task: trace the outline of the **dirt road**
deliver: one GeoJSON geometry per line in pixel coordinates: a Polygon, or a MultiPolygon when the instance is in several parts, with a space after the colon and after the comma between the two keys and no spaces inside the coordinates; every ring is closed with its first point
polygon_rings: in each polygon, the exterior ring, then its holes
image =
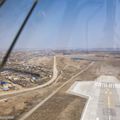
{"type": "Polygon", "coordinates": [[[25,119],[26,120],[80,120],[81,115],[85,105],[86,101],[86,99],[79,97],[74,96],[67,93],[66,92],[72,84],[76,81],[93,80],[99,76],[99,75],[108,74],[113,74],[117,77],[119,77],[120,72],[117,71],[120,70],[120,66],[116,66],[115,61],[98,61],[100,62],[95,62],[95,64],[93,65],[88,69],[81,74],[76,77],[69,82],[64,86],[56,93],[42,104],[36,109],[32,112],[26,117],[23,116],[23,117],[21,120],[25,120],[23,119],[24,117],[25,119]]]}

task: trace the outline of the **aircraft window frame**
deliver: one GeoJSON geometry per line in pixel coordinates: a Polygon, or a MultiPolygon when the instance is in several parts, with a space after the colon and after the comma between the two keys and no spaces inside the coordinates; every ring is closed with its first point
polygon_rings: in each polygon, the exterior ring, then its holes
{"type": "Polygon", "coordinates": [[[16,44],[18,40],[18,39],[26,25],[26,24],[31,16],[35,8],[38,3],[38,0],[35,0],[33,3],[33,4],[30,9],[22,24],[20,28],[14,38],[14,39],[11,44],[4,56],[1,62],[0,67],[0,72],[5,65],[7,61],[10,56],[11,53],[14,48],[14,47],[16,44]]]}

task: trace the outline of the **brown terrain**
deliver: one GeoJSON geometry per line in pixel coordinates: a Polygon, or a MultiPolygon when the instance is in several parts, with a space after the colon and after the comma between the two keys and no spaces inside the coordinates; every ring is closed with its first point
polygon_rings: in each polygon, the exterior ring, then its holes
{"type": "MultiPolygon", "coordinates": [[[[118,58],[114,58],[114,55],[109,54],[111,55],[103,57],[102,58],[99,54],[99,57],[103,60],[94,61],[88,60],[73,60],[69,58],[71,57],[66,57],[61,55],[57,57],[57,67],[59,72],[58,77],[54,83],[46,87],[39,89],[33,90],[33,91],[16,94],[3,96],[0,96],[1,100],[0,109],[0,116],[6,116],[10,115],[15,117],[16,120],[24,118],[25,115],[29,113],[30,109],[31,110],[40,103],[43,102],[35,111],[26,118],[26,120],[79,120],[82,114],[87,99],[68,94],[67,91],[75,81],[94,80],[100,75],[106,74],[113,75],[120,79],[120,67],[119,62],[120,64],[120,59],[118,58]],[[94,62],[94,64],[83,72],[79,72],[81,71],[87,67],[90,63],[94,62]],[[49,96],[54,92],[55,92],[52,96],[48,98],[48,96],[49,96]],[[46,100],[47,97],[48,99],[46,100]]],[[[28,61],[34,63],[35,59],[33,60],[28,61]]],[[[37,61],[36,64],[38,65],[40,62],[37,61]]],[[[98,56],[94,55],[95,59],[98,56]]],[[[43,61],[41,60],[46,58],[43,58],[39,61],[43,61]]]]}

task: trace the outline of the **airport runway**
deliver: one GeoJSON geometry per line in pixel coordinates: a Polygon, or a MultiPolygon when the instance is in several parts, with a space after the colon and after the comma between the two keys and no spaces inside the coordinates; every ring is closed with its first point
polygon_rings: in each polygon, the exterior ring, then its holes
{"type": "Polygon", "coordinates": [[[71,94],[79,96],[86,97],[88,98],[88,102],[87,102],[82,115],[81,120],[120,120],[120,113],[119,115],[120,109],[120,92],[119,94],[120,87],[120,83],[118,79],[116,77],[112,76],[107,76],[103,75],[99,77],[93,82],[94,81],[88,82],[87,81],[81,82],[75,82],[70,88],[67,92],[71,94]]]}

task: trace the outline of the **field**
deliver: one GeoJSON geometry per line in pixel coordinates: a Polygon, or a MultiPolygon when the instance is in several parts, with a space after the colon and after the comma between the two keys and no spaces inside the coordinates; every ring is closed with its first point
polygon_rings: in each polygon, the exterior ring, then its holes
{"type": "MultiPolygon", "coordinates": [[[[112,75],[120,79],[120,64],[119,54],[103,53],[99,53],[95,52],[93,53],[89,53],[89,55],[84,54],[61,55],[57,54],[56,57],[56,66],[58,71],[58,75],[54,82],[47,86],[41,88],[14,94],[3,94],[12,91],[23,90],[28,88],[32,88],[43,84],[45,83],[37,84],[29,83],[30,81],[27,83],[32,85],[28,87],[18,84],[16,85],[21,87],[20,88],[16,90],[4,91],[1,90],[0,99],[1,104],[0,105],[0,116],[14,116],[16,120],[17,119],[21,119],[25,118],[27,120],[75,120],[79,120],[81,116],[86,103],[87,99],[72,95],[67,93],[67,91],[75,81],[88,81],[95,80],[98,76],[103,75],[112,75]],[[31,114],[28,112],[32,110],[34,111],[31,114]],[[74,57],[78,58],[79,55],[79,59],[74,59],[72,58],[74,57]],[[33,110],[37,105],[37,109],[33,110]]],[[[38,57],[38,55],[36,59],[36,57],[32,57],[32,58],[26,61],[26,63],[33,64],[31,65],[38,67],[42,65],[40,64],[44,65],[41,67],[45,68],[46,66],[45,72],[48,72],[47,66],[50,70],[50,73],[52,73],[52,67],[54,63],[53,60],[53,56],[42,56],[38,57]]],[[[45,82],[49,82],[50,78],[45,81],[45,82]]],[[[21,64],[18,60],[17,64],[21,64]]],[[[35,73],[37,73],[37,68],[36,71],[34,70],[35,73]]],[[[7,67],[11,65],[9,63],[7,67]]]]}

